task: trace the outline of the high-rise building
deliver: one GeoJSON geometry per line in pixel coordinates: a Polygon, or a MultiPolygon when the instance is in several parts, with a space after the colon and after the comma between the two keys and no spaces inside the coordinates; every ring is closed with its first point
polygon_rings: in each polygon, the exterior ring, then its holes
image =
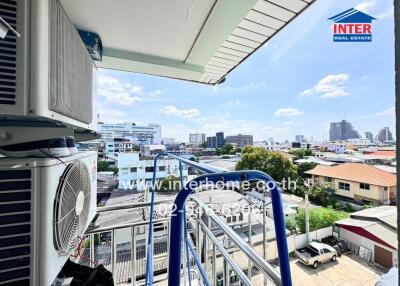
{"type": "Polygon", "coordinates": [[[305,138],[304,139],[304,135],[296,135],[295,138],[295,142],[303,143],[301,142],[303,142],[305,138]]]}
{"type": "Polygon", "coordinates": [[[215,136],[210,136],[212,137],[207,137],[207,148],[217,148],[217,137],[215,136]]]}
{"type": "Polygon", "coordinates": [[[103,141],[111,141],[117,138],[123,138],[128,140],[133,143],[138,145],[161,144],[161,126],[157,124],[149,124],[146,126],[139,126],[134,123],[130,122],[118,123],[110,123],[110,124],[99,122],[97,131],[101,134],[103,141]]]}
{"type": "Polygon", "coordinates": [[[225,145],[225,141],[224,134],[223,132],[217,132],[216,135],[216,142],[217,148],[220,148],[224,146],[225,145]]]}
{"type": "Polygon", "coordinates": [[[206,134],[204,133],[195,133],[193,134],[189,134],[189,142],[190,144],[199,145],[205,142],[206,142],[206,134]]]}
{"type": "Polygon", "coordinates": [[[248,145],[252,146],[253,144],[253,135],[247,135],[237,134],[239,135],[230,136],[226,136],[225,142],[227,143],[225,144],[235,144],[239,147],[247,146],[248,145]]]}
{"type": "Polygon", "coordinates": [[[375,140],[373,140],[373,136],[372,132],[367,131],[367,132],[364,133],[364,137],[368,139],[372,142],[375,140]]]}
{"type": "Polygon", "coordinates": [[[393,141],[393,137],[391,131],[390,132],[389,127],[385,127],[380,130],[375,138],[378,141],[382,142],[389,141],[393,141]]]}
{"type": "Polygon", "coordinates": [[[343,120],[339,122],[334,122],[330,124],[330,141],[337,141],[351,139],[356,138],[360,138],[359,134],[358,133],[353,127],[351,123],[345,120],[343,120]]]}

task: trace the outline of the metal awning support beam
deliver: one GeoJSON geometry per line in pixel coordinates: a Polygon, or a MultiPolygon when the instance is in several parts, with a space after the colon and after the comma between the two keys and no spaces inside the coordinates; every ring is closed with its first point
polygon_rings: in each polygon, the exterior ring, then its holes
{"type": "Polygon", "coordinates": [[[190,80],[196,79],[199,80],[204,73],[204,67],[175,60],[158,57],[150,55],[118,50],[117,49],[105,48],[102,61],[95,63],[101,68],[106,68],[148,74],[154,74],[155,69],[161,76],[179,78],[190,80]]]}

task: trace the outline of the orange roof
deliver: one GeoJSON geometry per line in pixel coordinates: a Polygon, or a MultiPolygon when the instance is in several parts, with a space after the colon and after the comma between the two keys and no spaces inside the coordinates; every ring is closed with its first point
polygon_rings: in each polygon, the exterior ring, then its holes
{"type": "Polygon", "coordinates": [[[315,167],[315,168],[305,172],[308,174],[329,177],[346,180],[359,182],[366,183],[373,185],[384,186],[396,186],[396,174],[390,173],[367,164],[353,163],[345,163],[334,166],[325,166],[319,165],[315,167]]]}
{"type": "Polygon", "coordinates": [[[396,152],[391,150],[380,150],[373,152],[369,153],[365,153],[364,155],[379,156],[383,156],[394,157],[396,156],[396,152]]]}

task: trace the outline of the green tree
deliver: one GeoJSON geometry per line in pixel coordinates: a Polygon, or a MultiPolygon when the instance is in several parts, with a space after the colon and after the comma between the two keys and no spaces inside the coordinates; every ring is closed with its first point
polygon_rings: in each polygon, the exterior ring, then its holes
{"type": "Polygon", "coordinates": [[[109,164],[105,161],[98,161],[97,164],[97,171],[100,172],[105,171],[109,171],[109,164]]]}
{"type": "Polygon", "coordinates": [[[234,152],[234,148],[232,144],[225,144],[224,146],[219,149],[220,150],[220,154],[223,155],[228,155],[233,153],[234,152]]]}
{"type": "Polygon", "coordinates": [[[310,201],[318,205],[324,206],[327,207],[331,207],[336,208],[337,201],[336,198],[334,189],[328,186],[320,185],[318,186],[312,186],[309,190],[309,197],[310,201]]]}
{"type": "Polygon", "coordinates": [[[291,180],[295,180],[297,177],[297,173],[296,168],[291,161],[286,158],[278,152],[272,151],[268,151],[263,148],[259,147],[246,146],[242,150],[241,156],[241,160],[236,164],[236,170],[259,170],[264,172],[268,174],[275,180],[279,182],[285,179],[291,178],[291,180]]]}
{"type": "Polygon", "coordinates": [[[300,163],[297,167],[297,172],[299,177],[303,178],[307,178],[310,176],[306,174],[305,173],[305,172],[312,169],[316,167],[318,165],[315,163],[310,162],[306,162],[304,163],[300,163]]]}
{"type": "MultiPolygon", "coordinates": [[[[336,221],[349,217],[347,212],[335,210],[331,208],[324,208],[316,208],[309,210],[310,231],[334,225],[336,221]]],[[[299,230],[304,233],[305,231],[305,212],[304,208],[300,208],[296,216],[296,223],[299,230]]]]}
{"type": "Polygon", "coordinates": [[[291,231],[296,230],[296,223],[291,219],[286,218],[285,223],[286,229],[290,230],[291,231]]]}
{"type": "Polygon", "coordinates": [[[199,162],[199,158],[195,156],[193,156],[189,158],[189,160],[195,162],[199,162]]]}
{"type": "Polygon", "coordinates": [[[182,186],[180,186],[180,178],[176,176],[171,176],[164,178],[161,182],[160,187],[158,191],[161,192],[172,193],[176,193],[180,191],[182,186]]]}
{"type": "Polygon", "coordinates": [[[289,151],[290,154],[295,156],[297,160],[298,159],[301,159],[305,157],[306,156],[311,156],[312,154],[312,150],[308,149],[301,148],[299,149],[293,149],[289,151]]]}
{"type": "MultiPolygon", "coordinates": [[[[94,246],[98,246],[100,243],[100,236],[97,232],[97,234],[94,234],[94,246]]],[[[88,238],[83,241],[83,247],[85,248],[89,248],[90,246],[90,238],[89,240],[88,238]]]]}
{"type": "Polygon", "coordinates": [[[97,164],[97,171],[100,172],[107,171],[111,171],[115,173],[113,174],[117,174],[118,172],[118,167],[112,167],[107,163],[109,162],[103,161],[98,161],[97,164]]]}
{"type": "Polygon", "coordinates": [[[207,148],[207,142],[204,142],[200,144],[200,147],[205,148],[207,148]]]}

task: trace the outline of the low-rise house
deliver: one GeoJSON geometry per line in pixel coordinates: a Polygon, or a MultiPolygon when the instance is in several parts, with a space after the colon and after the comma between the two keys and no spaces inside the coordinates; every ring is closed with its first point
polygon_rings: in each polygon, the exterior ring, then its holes
{"type": "Polygon", "coordinates": [[[377,204],[390,204],[396,202],[396,175],[378,168],[366,164],[352,163],[345,163],[334,166],[323,166],[319,165],[304,173],[311,175],[314,184],[319,185],[324,184],[334,189],[337,195],[363,202],[369,202],[377,204]]]}
{"type": "Polygon", "coordinates": [[[352,250],[368,261],[373,262],[383,267],[388,269],[394,266],[398,267],[397,254],[398,250],[397,235],[397,211],[395,206],[379,206],[381,207],[368,208],[351,214],[350,217],[336,222],[335,232],[339,237],[344,239],[348,243],[352,250]]]}

